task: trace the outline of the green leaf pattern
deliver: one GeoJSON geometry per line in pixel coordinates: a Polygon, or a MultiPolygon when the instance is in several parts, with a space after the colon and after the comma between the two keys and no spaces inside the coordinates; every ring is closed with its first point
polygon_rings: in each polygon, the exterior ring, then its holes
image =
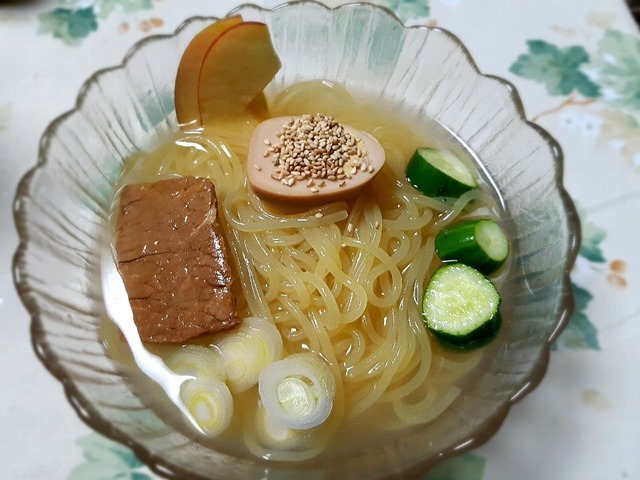
{"type": "Polygon", "coordinates": [[[582,241],[579,253],[578,254],[591,262],[598,263],[603,263],[606,261],[600,247],[601,242],[605,239],[606,233],[603,229],[583,219],[582,230],[582,241]]]}
{"type": "Polygon", "coordinates": [[[484,473],[484,469],[486,461],[484,457],[472,452],[469,452],[453,458],[446,460],[439,464],[421,480],[482,480],[484,473]]]}
{"type": "Polygon", "coordinates": [[[599,40],[595,52],[589,53],[581,46],[576,45],[562,48],[542,40],[531,40],[527,42],[529,52],[519,56],[509,69],[512,73],[545,85],[548,93],[553,96],[565,96],[577,93],[585,99],[566,98],[558,107],[549,110],[535,117],[558,112],[566,107],[585,106],[592,104],[595,99],[616,108],[616,110],[598,108],[595,114],[600,117],[602,128],[598,131],[600,143],[606,145],[613,140],[620,146],[619,152],[632,162],[634,166],[640,167],[640,128],[637,115],[640,111],[640,40],[635,36],[612,29],[606,29],[599,40]]]}
{"type": "Polygon", "coordinates": [[[39,15],[40,25],[39,33],[50,34],[55,38],[59,39],[69,45],[78,45],[87,37],[98,29],[98,19],[105,19],[118,8],[128,12],[153,8],[152,0],[95,0],[87,6],[87,2],[80,0],[63,0],[61,4],[70,6],[70,8],[61,7],[39,15]]]}
{"type": "MultiPolygon", "coordinates": [[[[575,301],[574,312],[568,324],[552,348],[555,350],[559,347],[571,349],[583,349],[600,350],[596,326],[590,320],[587,315],[587,308],[593,297],[591,293],[579,285],[572,283],[572,288],[575,301]]],[[[606,231],[589,221],[582,210],[577,208],[581,219],[582,241],[578,255],[591,263],[600,264],[606,262],[601,246],[606,237],[606,231]]]]}
{"type": "Polygon", "coordinates": [[[402,21],[406,22],[407,20],[428,17],[430,14],[429,0],[377,0],[376,3],[393,11],[402,21]]]}
{"type": "Polygon", "coordinates": [[[607,30],[598,44],[598,52],[589,66],[595,70],[597,79],[603,90],[602,100],[614,106],[633,109],[640,111],[640,41],[637,37],[614,30],[607,30]]]}
{"type": "Polygon", "coordinates": [[[92,32],[97,30],[98,24],[92,7],[71,10],[66,8],[57,8],[50,12],[42,14],[39,18],[41,23],[39,33],[48,33],[70,45],[75,45],[85,38],[92,32]]]}
{"type": "Polygon", "coordinates": [[[98,434],[93,433],[80,439],[76,442],[82,449],[86,462],[74,468],[70,475],[68,480],[114,480],[118,479],[143,480],[152,480],[146,473],[135,471],[145,466],[130,449],[119,443],[110,440],[98,434]]]}
{"type": "Polygon", "coordinates": [[[597,97],[601,89],[594,83],[589,78],[579,67],[589,62],[589,55],[582,46],[572,46],[562,49],[543,40],[528,40],[529,53],[520,55],[510,68],[511,72],[523,77],[531,79],[546,86],[547,92],[551,95],[568,95],[574,91],[578,91],[585,97],[597,97]]]}
{"type": "Polygon", "coordinates": [[[126,12],[151,9],[153,7],[152,0],[98,0],[93,2],[96,13],[99,18],[107,18],[114,10],[121,9],[126,12]]]}
{"type": "Polygon", "coordinates": [[[589,304],[593,297],[586,289],[572,283],[575,306],[574,313],[569,323],[554,345],[554,350],[559,347],[571,349],[583,349],[600,350],[597,334],[597,330],[595,326],[586,315],[586,311],[589,304]]]}

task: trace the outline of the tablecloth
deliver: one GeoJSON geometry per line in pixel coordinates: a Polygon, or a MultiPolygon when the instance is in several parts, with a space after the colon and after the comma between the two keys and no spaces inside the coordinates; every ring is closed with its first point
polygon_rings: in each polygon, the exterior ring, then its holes
{"type": "MultiPolygon", "coordinates": [[[[570,323],[555,345],[548,372],[540,387],[513,408],[503,427],[487,444],[440,465],[425,478],[435,480],[640,479],[640,374],[640,329],[640,33],[622,0],[377,0],[409,24],[437,25],[455,33],[466,45],[482,71],[509,79],[520,92],[528,118],[546,128],[561,144],[565,157],[564,183],[581,211],[583,242],[572,277],[576,308],[570,323]]],[[[118,64],[131,46],[145,35],[170,32],[191,15],[222,16],[240,3],[236,0],[62,0],[0,2],[0,327],[0,478],[10,480],[68,479],[72,480],[149,479],[155,476],[127,448],[98,435],[81,422],[67,402],[62,387],[37,360],[30,343],[29,318],[14,289],[10,263],[18,242],[11,205],[19,179],[37,160],[39,138],[51,119],[70,109],[82,84],[95,70],[118,64]]],[[[257,3],[270,7],[280,2],[265,0],[257,3]]],[[[345,2],[327,0],[331,7],[345,2]]]]}

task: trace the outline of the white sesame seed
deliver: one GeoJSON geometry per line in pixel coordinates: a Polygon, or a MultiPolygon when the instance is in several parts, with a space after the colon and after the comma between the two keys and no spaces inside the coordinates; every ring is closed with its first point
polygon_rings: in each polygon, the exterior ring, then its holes
{"type": "Polygon", "coordinates": [[[282,127],[277,136],[280,143],[273,145],[264,140],[266,145],[272,145],[265,153],[265,157],[273,153],[272,161],[275,167],[281,167],[286,174],[296,173],[296,180],[303,178],[325,178],[329,180],[347,180],[357,173],[359,165],[364,164],[364,158],[357,155],[359,149],[364,147],[362,140],[349,133],[332,117],[319,114],[306,115],[296,118],[290,118],[282,127]],[[348,172],[344,171],[345,162],[349,167],[348,172]]]}
{"type": "Polygon", "coordinates": [[[322,218],[324,215],[320,212],[319,212],[314,215],[316,219],[317,218],[322,218]]]}

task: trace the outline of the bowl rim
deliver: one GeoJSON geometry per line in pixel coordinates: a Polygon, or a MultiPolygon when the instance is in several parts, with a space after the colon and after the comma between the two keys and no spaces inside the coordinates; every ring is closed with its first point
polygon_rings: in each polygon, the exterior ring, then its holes
{"type": "Polygon", "coordinates": [[[120,64],[97,70],[83,83],[76,97],[74,106],[51,121],[41,136],[36,164],[24,174],[18,184],[13,202],[13,217],[20,242],[13,256],[12,269],[14,284],[20,299],[31,318],[30,329],[32,348],[43,365],[62,385],[68,401],[82,421],[98,433],[125,445],[156,474],[168,478],[202,478],[196,474],[184,470],[181,466],[168,463],[150,451],[147,447],[108,422],[82,394],[55,359],[56,355],[47,343],[42,331],[43,327],[40,308],[28,281],[23,278],[22,261],[28,256],[29,232],[28,221],[24,207],[30,196],[31,185],[38,171],[47,165],[49,145],[59,127],[82,107],[89,88],[102,76],[124,68],[132,57],[148,44],[175,37],[195,21],[216,20],[234,15],[241,10],[249,8],[264,12],[272,12],[293,6],[305,4],[331,11],[357,7],[372,8],[383,12],[405,29],[437,31],[449,37],[461,51],[477,76],[495,80],[508,90],[510,99],[520,120],[540,135],[547,145],[553,158],[554,172],[554,183],[565,211],[569,240],[566,250],[566,265],[563,273],[561,290],[562,298],[559,315],[552,333],[543,345],[536,366],[520,389],[477,429],[471,437],[460,440],[457,446],[442,451],[437,457],[417,463],[404,472],[410,478],[424,473],[441,461],[477,448],[488,441],[499,429],[504,422],[512,406],[521,400],[539,385],[548,369],[552,345],[569,322],[575,307],[570,274],[578,254],[581,242],[581,224],[575,205],[563,184],[564,156],[559,143],[542,127],[527,119],[523,103],[514,85],[502,77],[481,72],[464,43],[454,34],[444,28],[421,25],[406,26],[389,8],[367,2],[352,2],[330,7],[316,0],[291,0],[270,8],[250,3],[244,3],[234,8],[222,17],[206,16],[192,16],[184,20],[172,33],[147,36],[134,44],[125,55],[120,64]]]}

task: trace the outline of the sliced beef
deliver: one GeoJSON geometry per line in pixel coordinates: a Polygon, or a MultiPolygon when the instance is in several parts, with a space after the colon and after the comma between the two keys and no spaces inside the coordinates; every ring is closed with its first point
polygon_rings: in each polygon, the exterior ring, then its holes
{"type": "Polygon", "coordinates": [[[183,177],[153,183],[128,185],[121,191],[116,244],[119,268],[127,290],[138,330],[143,341],[152,342],[180,342],[203,334],[230,328],[239,322],[235,299],[231,290],[232,274],[227,257],[227,250],[217,219],[217,201],[213,184],[209,180],[192,177],[183,177]]]}

